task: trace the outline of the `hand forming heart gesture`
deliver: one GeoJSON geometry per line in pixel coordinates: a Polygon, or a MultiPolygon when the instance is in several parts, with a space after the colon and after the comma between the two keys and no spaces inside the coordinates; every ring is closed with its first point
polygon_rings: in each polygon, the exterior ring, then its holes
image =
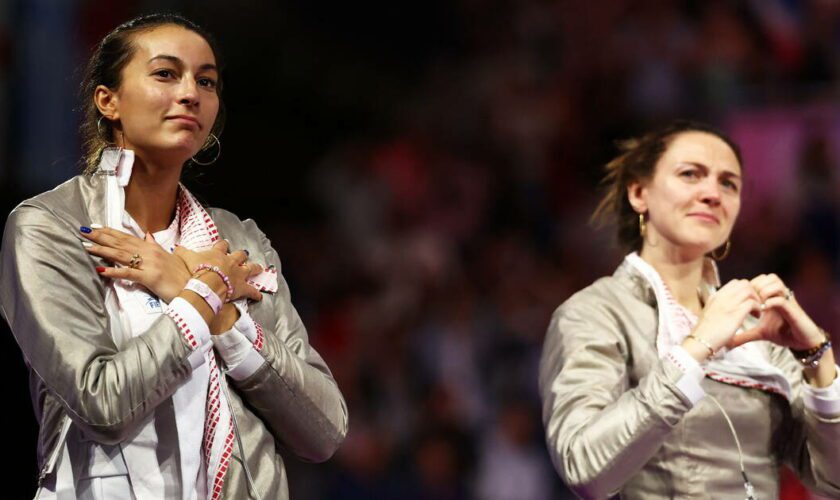
{"type": "Polygon", "coordinates": [[[758,296],[762,305],[760,317],[756,326],[733,337],[729,345],[730,348],[755,340],[766,340],[782,346],[798,350],[806,350],[817,346],[825,340],[825,336],[823,332],[800,306],[792,292],[776,274],[763,274],[751,279],[750,284],[758,296]]]}

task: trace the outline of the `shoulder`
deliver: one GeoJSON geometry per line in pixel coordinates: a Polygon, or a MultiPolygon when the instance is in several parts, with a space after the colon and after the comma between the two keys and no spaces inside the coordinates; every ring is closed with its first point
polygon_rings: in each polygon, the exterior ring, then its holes
{"type": "Polygon", "coordinates": [[[554,379],[564,368],[568,360],[577,355],[590,359],[594,352],[601,357],[605,356],[617,360],[625,360],[629,351],[629,342],[627,334],[628,325],[634,323],[632,309],[640,307],[651,307],[640,299],[634,296],[632,288],[624,281],[626,277],[613,275],[601,278],[585,288],[577,292],[557,307],[553,314],[545,336],[540,362],[539,377],[540,388],[550,387],[554,379]]]}
{"type": "Polygon", "coordinates": [[[279,268],[279,259],[276,255],[272,243],[266,235],[258,226],[254,220],[249,218],[243,219],[230,211],[218,208],[208,207],[207,211],[217,228],[221,237],[229,240],[234,249],[246,249],[252,252],[258,251],[265,255],[266,265],[270,264],[279,268]]]}
{"type": "Polygon", "coordinates": [[[562,351],[573,350],[582,346],[600,344],[618,346],[619,350],[625,351],[629,343],[628,336],[630,332],[656,325],[656,307],[646,295],[644,288],[629,274],[618,271],[614,275],[601,278],[573,295],[556,308],[552,316],[545,338],[544,350],[549,351],[557,350],[562,351]]]}
{"type": "Polygon", "coordinates": [[[626,310],[649,306],[645,301],[628,276],[614,275],[601,278],[574,294],[557,307],[553,315],[553,322],[563,317],[596,319],[600,316],[607,317],[619,314],[626,310]]]}
{"type": "Polygon", "coordinates": [[[254,238],[263,238],[264,234],[259,228],[254,220],[249,218],[243,219],[232,212],[227,210],[215,207],[207,207],[207,212],[225,238],[230,238],[239,235],[254,238]]]}
{"type": "Polygon", "coordinates": [[[43,225],[54,225],[58,227],[88,224],[95,221],[87,221],[88,206],[92,192],[90,186],[91,182],[89,177],[78,175],[50,190],[39,194],[23,201],[14,208],[7,219],[6,228],[20,226],[43,225]]]}

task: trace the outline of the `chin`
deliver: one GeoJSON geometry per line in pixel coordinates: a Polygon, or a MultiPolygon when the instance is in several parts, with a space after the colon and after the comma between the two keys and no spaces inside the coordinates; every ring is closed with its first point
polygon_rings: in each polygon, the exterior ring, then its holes
{"type": "Polygon", "coordinates": [[[189,139],[191,140],[178,141],[170,145],[169,152],[173,155],[181,156],[188,159],[196,154],[200,151],[201,144],[197,144],[195,140],[189,139]]]}
{"type": "Polygon", "coordinates": [[[187,147],[180,144],[171,144],[167,146],[155,148],[154,151],[148,151],[151,155],[160,159],[168,163],[173,163],[184,164],[194,155],[197,150],[194,146],[187,147]]]}

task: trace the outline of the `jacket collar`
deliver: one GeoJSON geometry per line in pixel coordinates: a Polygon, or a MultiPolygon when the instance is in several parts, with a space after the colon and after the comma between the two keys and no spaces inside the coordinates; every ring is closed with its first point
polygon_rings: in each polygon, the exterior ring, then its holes
{"type": "MultiPolygon", "coordinates": [[[[656,298],[654,290],[652,286],[646,278],[633,266],[625,258],[615,271],[613,276],[628,287],[635,296],[646,303],[652,306],[656,306],[656,298]]],[[[716,263],[710,258],[704,257],[701,287],[701,298],[705,304],[710,294],[720,287],[721,284],[718,269],[716,263]]]]}

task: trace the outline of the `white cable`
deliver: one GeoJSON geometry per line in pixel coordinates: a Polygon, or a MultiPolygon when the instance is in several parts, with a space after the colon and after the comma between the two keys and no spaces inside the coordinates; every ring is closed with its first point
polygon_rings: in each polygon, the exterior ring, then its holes
{"type": "Polygon", "coordinates": [[[737,447],[739,457],[739,461],[741,473],[744,480],[744,485],[747,495],[747,500],[758,500],[754,492],[754,488],[747,476],[744,465],[742,449],[736,432],[733,423],[725,410],[715,397],[707,394],[707,396],[721,411],[729,427],[737,447]]]}

